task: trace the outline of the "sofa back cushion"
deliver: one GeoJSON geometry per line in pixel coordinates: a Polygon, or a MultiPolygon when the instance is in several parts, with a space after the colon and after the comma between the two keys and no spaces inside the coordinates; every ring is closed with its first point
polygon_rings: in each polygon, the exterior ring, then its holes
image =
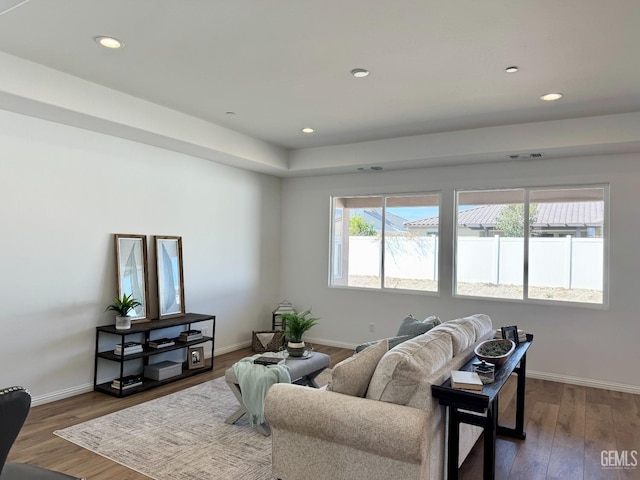
{"type": "Polygon", "coordinates": [[[352,396],[364,397],[366,393],[372,376],[380,360],[388,350],[388,341],[385,339],[376,344],[368,347],[351,357],[346,359],[339,363],[333,368],[330,379],[327,385],[326,389],[332,391],[352,396]]]}
{"type": "Polygon", "coordinates": [[[472,324],[464,319],[457,319],[442,323],[435,328],[434,331],[438,331],[445,332],[450,335],[452,341],[453,355],[455,357],[474,343],[476,339],[476,333],[473,324],[472,324]]]}
{"type": "MultiPolygon", "coordinates": [[[[409,339],[427,332],[428,331],[441,323],[440,319],[434,315],[430,316],[423,320],[417,320],[411,313],[404,318],[399,327],[398,332],[395,336],[387,338],[388,344],[388,348],[391,349],[403,342],[409,339]]],[[[355,351],[357,353],[372,345],[377,344],[381,340],[376,340],[364,343],[357,346],[355,351]]]]}
{"type": "Polygon", "coordinates": [[[406,341],[389,351],[382,357],[373,374],[367,393],[366,398],[404,405],[411,399],[421,379],[429,376],[445,365],[453,357],[453,347],[451,337],[448,332],[434,329],[426,333],[406,341]]]}
{"type": "Polygon", "coordinates": [[[476,332],[476,342],[482,339],[489,331],[493,329],[492,322],[491,318],[485,314],[476,314],[464,318],[468,321],[473,325],[476,332]]]}
{"type": "Polygon", "coordinates": [[[384,340],[388,341],[388,349],[393,348],[399,344],[413,337],[413,335],[404,335],[398,336],[391,337],[381,340],[375,340],[367,342],[361,344],[356,347],[355,352],[358,353],[367,348],[371,346],[379,343],[384,340]]]}

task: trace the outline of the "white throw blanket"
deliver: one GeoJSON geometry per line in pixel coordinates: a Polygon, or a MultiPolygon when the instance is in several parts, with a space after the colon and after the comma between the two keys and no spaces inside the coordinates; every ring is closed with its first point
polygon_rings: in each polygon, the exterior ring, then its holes
{"type": "Polygon", "coordinates": [[[276,383],[291,383],[289,369],[285,364],[265,366],[253,363],[253,360],[261,356],[268,356],[277,357],[281,355],[268,352],[244,358],[237,362],[233,366],[234,374],[238,380],[244,405],[249,414],[252,427],[264,423],[264,399],[269,388],[276,383]]]}

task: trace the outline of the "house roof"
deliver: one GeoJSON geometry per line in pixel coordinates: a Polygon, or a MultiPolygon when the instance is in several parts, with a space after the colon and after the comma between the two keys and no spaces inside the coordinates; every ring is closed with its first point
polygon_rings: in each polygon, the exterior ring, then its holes
{"type": "MultiPolygon", "coordinates": [[[[604,202],[561,202],[559,203],[538,203],[537,219],[532,226],[536,228],[590,227],[602,226],[604,219],[604,202]]],[[[458,225],[473,228],[495,228],[497,218],[501,211],[508,205],[482,205],[462,211],[458,215],[458,225]]],[[[439,225],[439,216],[435,216],[405,223],[406,228],[434,227],[439,225]]]]}
{"type": "MultiPolygon", "coordinates": [[[[385,220],[386,232],[395,231],[401,232],[407,230],[406,226],[406,219],[394,214],[387,212],[385,215],[385,220]]],[[[361,213],[365,220],[369,223],[373,222],[376,231],[381,231],[382,219],[382,215],[381,211],[373,209],[358,209],[357,212],[361,213]]]]}

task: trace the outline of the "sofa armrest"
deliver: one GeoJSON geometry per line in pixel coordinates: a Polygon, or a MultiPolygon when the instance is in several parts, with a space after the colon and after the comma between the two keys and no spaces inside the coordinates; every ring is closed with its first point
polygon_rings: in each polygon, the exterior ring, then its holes
{"type": "Polygon", "coordinates": [[[265,400],[265,417],[274,431],[285,430],[331,442],[340,444],[385,457],[416,464],[422,463],[424,452],[428,450],[423,444],[426,440],[428,415],[425,411],[410,407],[345,395],[334,392],[281,383],[273,385],[269,390],[265,400]]]}

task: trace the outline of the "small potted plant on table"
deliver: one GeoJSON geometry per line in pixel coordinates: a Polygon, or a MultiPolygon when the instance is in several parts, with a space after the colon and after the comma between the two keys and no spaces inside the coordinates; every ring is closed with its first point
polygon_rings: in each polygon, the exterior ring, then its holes
{"type": "Polygon", "coordinates": [[[129,312],[142,304],[131,295],[122,294],[122,297],[115,297],[114,303],[108,306],[105,311],[114,311],[118,314],[116,317],[116,329],[129,329],[131,326],[131,318],[128,316],[129,312]]]}
{"type": "Polygon", "coordinates": [[[317,324],[318,318],[311,317],[311,308],[301,313],[286,313],[282,314],[282,318],[286,325],[285,334],[287,341],[287,350],[290,356],[295,357],[299,357],[303,356],[305,349],[305,344],[302,339],[304,333],[317,324]]]}

